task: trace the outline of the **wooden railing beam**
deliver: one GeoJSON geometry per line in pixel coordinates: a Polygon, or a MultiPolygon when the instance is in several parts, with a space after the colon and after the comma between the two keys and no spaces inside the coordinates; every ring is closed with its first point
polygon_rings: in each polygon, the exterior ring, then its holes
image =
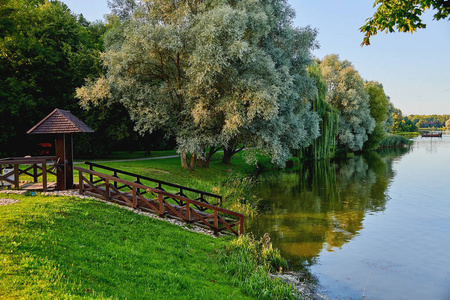
{"type": "Polygon", "coordinates": [[[243,234],[244,230],[243,224],[244,218],[242,214],[206,203],[191,199],[181,195],[173,194],[163,190],[146,186],[139,182],[133,182],[109,175],[75,166],[74,169],[79,172],[79,189],[80,193],[85,193],[84,180],[90,188],[88,191],[92,191],[96,194],[105,194],[106,201],[113,199],[120,203],[137,208],[139,207],[138,198],[142,201],[145,207],[157,213],[162,217],[167,213],[183,220],[188,223],[192,221],[194,216],[195,223],[199,221],[213,230],[216,235],[222,231],[227,230],[236,235],[243,234]],[[144,190],[148,193],[158,197],[152,200],[155,205],[151,204],[150,200],[143,197],[138,191],[144,190]],[[99,185],[87,180],[83,173],[89,174],[89,178],[98,177],[103,183],[99,185]],[[122,187],[128,187],[132,192],[124,192],[115,187],[118,184],[122,184],[122,187]],[[179,206],[166,202],[167,198],[179,203],[184,204],[179,206]],[[239,232],[231,227],[239,225],[239,232]],[[193,205],[199,209],[198,212],[190,206],[193,205]],[[224,219],[220,214],[231,216],[224,219]],[[201,211],[212,211],[207,215],[201,211]],[[111,189],[114,193],[111,199],[111,189]],[[235,223],[228,223],[228,219],[235,223]],[[230,217],[236,217],[239,220],[234,219],[230,217]],[[220,223],[224,224],[219,228],[220,223]],[[185,215],[182,214],[183,210],[185,215]]]}

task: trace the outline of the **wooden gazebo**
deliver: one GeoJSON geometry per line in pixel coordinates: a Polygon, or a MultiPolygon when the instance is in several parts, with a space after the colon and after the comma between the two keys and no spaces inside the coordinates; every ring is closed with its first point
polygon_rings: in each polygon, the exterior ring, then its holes
{"type": "Polygon", "coordinates": [[[82,132],[90,133],[94,132],[92,129],[76,117],[70,112],[70,111],[57,108],[47,116],[27,132],[27,134],[53,134],[57,135],[55,142],[55,148],[57,181],[56,190],[63,190],[73,188],[73,133],[82,132]]]}

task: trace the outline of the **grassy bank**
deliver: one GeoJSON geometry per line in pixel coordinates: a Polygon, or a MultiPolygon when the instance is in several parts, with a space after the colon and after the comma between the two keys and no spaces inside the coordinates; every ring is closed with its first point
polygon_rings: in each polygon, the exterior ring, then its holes
{"type": "MultiPolygon", "coordinates": [[[[263,168],[265,170],[271,167],[268,161],[258,165],[247,165],[239,152],[232,160],[232,165],[226,165],[222,163],[222,153],[218,153],[214,155],[211,161],[210,168],[197,168],[193,171],[181,169],[180,158],[176,157],[159,159],[142,159],[143,152],[137,152],[128,158],[125,152],[118,152],[108,158],[97,160],[88,160],[93,162],[97,162],[102,165],[180,185],[205,191],[223,196],[223,207],[241,212],[249,216],[254,212],[254,208],[256,204],[255,198],[251,193],[251,188],[254,182],[252,178],[259,168],[263,168]]],[[[160,151],[156,153],[162,157],[174,155],[174,151],[160,151]]],[[[32,177],[21,174],[20,180],[32,182],[32,177]]],[[[82,161],[76,159],[75,165],[80,167],[89,168],[82,161]]],[[[47,182],[55,182],[56,178],[53,174],[47,174],[47,182]]],[[[77,183],[78,179],[78,172],[74,170],[74,182],[77,183]]],[[[120,175],[121,178],[134,181],[135,178],[120,175]]],[[[99,169],[95,169],[103,173],[112,175],[112,172],[99,169]]],[[[42,177],[39,177],[37,181],[42,182],[42,177]]],[[[168,192],[176,192],[179,190],[175,189],[168,192]]],[[[21,166],[22,169],[28,166],[21,166]]]]}
{"type": "MultiPolygon", "coordinates": [[[[258,165],[247,165],[241,155],[237,154],[232,160],[232,165],[226,165],[221,162],[222,158],[222,154],[218,153],[211,159],[210,168],[197,168],[193,171],[184,170],[181,167],[179,158],[169,158],[152,160],[122,161],[113,161],[100,163],[103,165],[141,175],[193,188],[220,195],[223,197],[223,207],[244,213],[246,216],[250,216],[254,213],[257,200],[250,191],[255,181],[251,178],[257,171],[258,165]]],[[[78,180],[78,174],[74,174],[74,180],[78,180]]],[[[88,168],[82,164],[77,164],[77,166],[88,168]]],[[[124,179],[134,179],[123,176],[124,179]]],[[[168,190],[172,192],[176,192],[176,190],[168,190]]]]}
{"type": "MultiPolygon", "coordinates": [[[[228,261],[222,258],[238,252],[223,249],[230,247],[230,241],[223,238],[218,239],[192,232],[171,224],[139,215],[119,207],[94,200],[63,197],[10,195],[0,194],[2,198],[12,198],[21,201],[10,205],[0,206],[0,299],[248,299],[250,294],[258,298],[268,294],[267,299],[272,297],[285,298],[277,290],[284,291],[280,282],[271,283],[279,287],[257,287],[258,293],[253,294],[246,284],[237,284],[246,280],[235,281],[236,273],[227,272],[228,261]]],[[[245,266],[252,265],[251,258],[244,255],[238,255],[245,266]]],[[[234,268],[243,269],[238,263],[234,268]]]]}
{"type": "Polygon", "coordinates": [[[154,150],[156,151],[151,151],[149,155],[146,155],[144,151],[116,151],[109,154],[105,154],[100,158],[96,158],[92,159],[88,158],[83,158],[76,161],[79,161],[87,160],[91,161],[108,160],[113,159],[111,160],[130,159],[140,159],[156,157],[161,157],[166,156],[177,155],[176,150],[172,150],[158,151],[154,150]]]}
{"type": "Polygon", "coordinates": [[[420,133],[418,132],[393,132],[393,134],[409,138],[411,138],[415,137],[420,136],[420,133]]]}

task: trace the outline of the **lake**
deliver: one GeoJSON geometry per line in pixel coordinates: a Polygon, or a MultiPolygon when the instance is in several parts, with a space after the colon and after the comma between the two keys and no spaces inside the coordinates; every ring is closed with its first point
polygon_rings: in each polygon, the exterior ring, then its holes
{"type": "Polygon", "coordinates": [[[291,269],[300,270],[307,274],[306,278],[317,285],[316,292],[328,299],[450,299],[450,133],[446,132],[442,138],[415,138],[413,146],[409,149],[377,152],[361,155],[338,161],[322,161],[302,166],[299,172],[273,175],[263,175],[255,193],[262,199],[259,204],[260,214],[251,222],[249,230],[257,237],[269,232],[273,243],[288,260],[291,269]]]}

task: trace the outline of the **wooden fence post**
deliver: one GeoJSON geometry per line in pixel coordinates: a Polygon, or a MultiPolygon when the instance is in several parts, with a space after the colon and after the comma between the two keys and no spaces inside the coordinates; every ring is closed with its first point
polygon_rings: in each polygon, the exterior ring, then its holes
{"type": "Polygon", "coordinates": [[[33,182],[36,183],[38,182],[37,169],[37,163],[34,163],[33,166],[33,182]]]}
{"type": "Polygon", "coordinates": [[[239,233],[241,236],[244,232],[244,218],[242,217],[240,217],[240,226],[239,224],[240,228],[239,233]]]}
{"type": "Polygon", "coordinates": [[[43,192],[46,192],[47,190],[47,169],[46,160],[44,159],[42,163],[42,169],[43,185],[43,192]]]}
{"type": "MultiPolygon", "coordinates": [[[[136,179],[135,183],[141,184],[139,177],[136,177],[136,179]]],[[[140,195],[141,192],[140,189],[137,189],[137,191],[140,195]]]]}
{"type": "Polygon", "coordinates": [[[158,198],[159,204],[159,216],[162,217],[164,216],[164,198],[162,194],[159,194],[158,198]]]}
{"type": "Polygon", "coordinates": [[[135,186],[133,186],[133,208],[137,208],[137,190],[135,186]]]}
{"type": "Polygon", "coordinates": [[[19,188],[19,166],[18,164],[14,164],[14,182],[15,188],[19,188]]]}
{"type": "MultiPolygon", "coordinates": [[[[93,174],[89,174],[90,180],[89,178],[90,182],[93,182],[93,174]]],[[[89,170],[92,171],[93,171],[93,166],[91,165],[89,165],[89,170]]]]}
{"type": "Polygon", "coordinates": [[[186,222],[190,222],[191,220],[190,204],[190,202],[186,202],[185,204],[186,210],[186,222]]]}
{"type": "Polygon", "coordinates": [[[216,210],[214,210],[214,234],[217,235],[218,235],[218,211],[216,210]]]}
{"type": "Polygon", "coordinates": [[[83,195],[84,193],[83,179],[83,175],[82,171],[79,170],[78,173],[79,171],[79,194],[83,195]]]}
{"type": "Polygon", "coordinates": [[[110,191],[109,180],[107,179],[105,179],[105,197],[106,199],[104,200],[109,201],[110,199],[110,191]]]}

